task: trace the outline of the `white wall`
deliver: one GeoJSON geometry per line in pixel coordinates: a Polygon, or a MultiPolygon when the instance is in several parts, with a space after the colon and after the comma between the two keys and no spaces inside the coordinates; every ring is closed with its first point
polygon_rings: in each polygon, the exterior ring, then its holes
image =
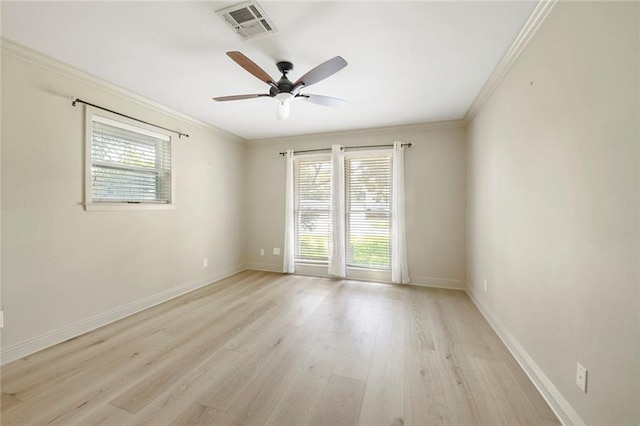
{"type": "Polygon", "coordinates": [[[560,2],[469,127],[468,179],[469,201],[468,227],[469,289],[476,299],[524,350],[561,395],[587,424],[640,424],[640,266],[639,101],[639,2],[560,2]],[[589,368],[588,394],[583,394],[575,385],[576,361],[589,368]],[[483,291],[482,280],[488,278],[488,292],[483,291]]]}
{"type": "Polygon", "coordinates": [[[260,269],[281,270],[283,257],[271,255],[271,247],[283,247],[284,161],[278,151],[343,145],[384,144],[397,140],[414,143],[406,158],[407,224],[410,275],[414,283],[463,288],[468,280],[468,290],[493,321],[528,357],[553,389],[589,424],[640,424],[640,362],[640,128],[639,3],[560,3],[468,128],[429,125],[301,137],[275,141],[252,141],[246,149],[236,138],[203,127],[87,79],[50,69],[50,63],[2,54],[2,151],[1,164],[2,304],[6,317],[2,338],[3,361],[53,343],[152,302],[212,281],[247,266],[260,269]],[[83,188],[83,108],[69,106],[71,94],[192,135],[189,139],[176,140],[177,206],[176,211],[86,212],[81,207],[83,188]],[[589,369],[589,391],[585,395],[574,385],[577,360],[589,369]],[[202,269],[202,257],[209,257],[209,268],[202,269]],[[482,281],[488,279],[488,291],[484,293],[482,281]]]}
{"type": "Polygon", "coordinates": [[[328,147],[332,144],[340,144],[345,146],[391,144],[396,140],[413,143],[413,147],[405,152],[405,164],[407,247],[411,283],[464,288],[466,277],[465,266],[466,174],[465,130],[457,123],[397,127],[392,129],[374,129],[366,131],[304,136],[279,140],[251,141],[247,149],[247,201],[248,267],[282,272],[282,256],[271,255],[273,246],[282,248],[284,235],[284,202],[285,160],[278,153],[290,149],[299,150],[328,147]],[[259,255],[261,247],[265,249],[265,257],[259,255]]]}
{"type": "Polygon", "coordinates": [[[2,335],[3,362],[49,345],[178,293],[210,282],[244,268],[243,194],[246,152],[243,141],[174,114],[165,113],[97,80],[5,42],[3,51],[2,60],[2,290],[5,325],[2,335]],[[83,210],[84,107],[71,105],[70,95],[167,127],[181,130],[191,136],[173,141],[174,168],[176,175],[176,209],[164,211],[127,211],[87,212],[83,210]],[[208,269],[202,267],[205,256],[209,263],[208,269]],[[18,56],[31,55],[33,61],[18,56]]]}

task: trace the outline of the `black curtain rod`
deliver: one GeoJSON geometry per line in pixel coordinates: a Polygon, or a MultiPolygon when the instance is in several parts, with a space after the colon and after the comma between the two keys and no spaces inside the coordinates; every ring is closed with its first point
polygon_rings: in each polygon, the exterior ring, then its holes
{"type": "MultiPolygon", "coordinates": [[[[387,145],[371,145],[361,146],[343,147],[343,149],[356,149],[377,148],[392,147],[395,145],[389,144],[387,145]]],[[[322,148],[318,149],[304,150],[298,151],[294,151],[293,154],[316,152],[332,151],[332,148],[322,148]]],[[[409,148],[413,145],[410,143],[402,143],[401,146],[409,148]]],[[[287,154],[286,152],[280,152],[279,154],[283,156],[287,154]]]]}
{"type": "Polygon", "coordinates": [[[78,98],[77,98],[72,101],[72,105],[75,107],[77,103],[82,103],[114,114],[134,120],[154,127],[178,134],[179,138],[183,136],[189,137],[189,135],[181,132],[160,126],[138,119],[106,108],[87,102],[78,98]]]}

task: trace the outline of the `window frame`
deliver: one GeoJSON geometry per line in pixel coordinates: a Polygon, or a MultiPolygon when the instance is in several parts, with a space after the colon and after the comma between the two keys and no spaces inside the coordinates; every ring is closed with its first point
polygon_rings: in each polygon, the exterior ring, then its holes
{"type": "Polygon", "coordinates": [[[85,105],[85,161],[84,201],[83,205],[86,211],[141,210],[170,210],[175,209],[175,164],[172,134],[152,126],[87,105],[85,105]],[[124,129],[158,138],[164,139],[168,141],[171,156],[170,189],[169,202],[145,201],[134,202],[120,201],[109,202],[93,200],[92,187],[92,171],[93,161],[92,156],[94,115],[115,122],[116,125],[124,129]]]}

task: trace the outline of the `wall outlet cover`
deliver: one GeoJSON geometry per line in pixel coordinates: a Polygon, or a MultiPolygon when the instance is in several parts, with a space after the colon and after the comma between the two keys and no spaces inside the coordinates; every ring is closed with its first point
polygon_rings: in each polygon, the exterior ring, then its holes
{"type": "Polygon", "coordinates": [[[280,248],[276,247],[274,247],[273,250],[273,255],[280,255],[280,248]]]}
{"type": "Polygon", "coordinates": [[[587,378],[588,372],[586,368],[579,363],[577,363],[576,384],[579,388],[583,390],[584,393],[587,393],[587,378]]]}

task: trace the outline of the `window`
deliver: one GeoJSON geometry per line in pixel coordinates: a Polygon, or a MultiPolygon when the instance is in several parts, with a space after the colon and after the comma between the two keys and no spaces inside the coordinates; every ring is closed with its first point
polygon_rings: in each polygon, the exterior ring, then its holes
{"type": "MultiPolygon", "coordinates": [[[[345,155],[345,219],[346,263],[348,267],[389,270],[391,265],[391,220],[392,158],[391,153],[349,153],[345,155]]],[[[299,157],[294,159],[294,215],[295,237],[295,262],[304,263],[327,263],[331,237],[330,195],[331,159],[325,156],[317,157],[299,157]]]]}
{"type": "Polygon", "coordinates": [[[328,259],[328,250],[331,232],[330,199],[331,159],[326,157],[322,158],[314,158],[294,159],[294,215],[296,248],[295,249],[295,262],[326,263],[328,259]]]}
{"type": "Polygon", "coordinates": [[[110,209],[171,208],[173,196],[173,186],[170,136],[131,123],[127,120],[110,118],[107,113],[98,112],[87,106],[87,124],[86,205],[87,209],[110,209]]]}

